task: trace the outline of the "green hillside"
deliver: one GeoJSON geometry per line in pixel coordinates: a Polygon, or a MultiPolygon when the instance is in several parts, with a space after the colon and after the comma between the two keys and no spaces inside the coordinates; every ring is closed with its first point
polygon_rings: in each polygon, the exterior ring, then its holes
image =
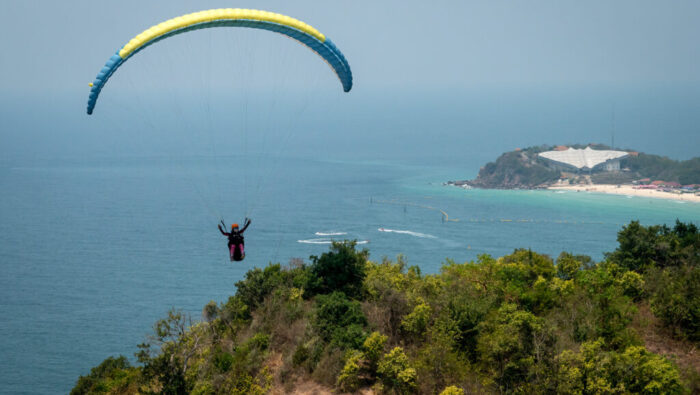
{"type": "Polygon", "coordinates": [[[323,255],[284,266],[277,264],[251,270],[236,285],[235,294],[223,303],[211,302],[203,308],[202,321],[194,321],[176,309],[155,324],[152,338],[138,346],[136,366],[123,357],[110,357],[78,379],[72,394],[102,393],[245,394],[305,392],[354,392],[399,394],[528,393],[577,394],[680,394],[700,391],[700,362],[694,351],[700,340],[700,231],[692,224],[676,223],[674,227],[641,225],[633,221],[618,232],[619,246],[601,262],[593,262],[590,257],[563,252],[555,259],[523,248],[498,259],[484,254],[474,262],[445,262],[438,274],[423,274],[417,266],[407,267],[402,258],[371,262],[366,250],[358,251],[353,242],[336,243],[323,255]]]}

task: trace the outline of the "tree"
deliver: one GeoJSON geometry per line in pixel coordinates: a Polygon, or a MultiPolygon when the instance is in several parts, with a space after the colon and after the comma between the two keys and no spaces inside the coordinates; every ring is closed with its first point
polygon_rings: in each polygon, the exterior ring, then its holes
{"type": "Polygon", "coordinates": [[[505,300],[515,300],[527,310],[538,314],[554,306],[558,298],[550,283],[556,271],[552,259],[547,256],[524,249],[517,249],[511,254],[503,257],[498,260],[497,274],[505,300]]]}
{"type": "Polygon", "coordinates": [[[318,295],[316,301],[316,312],[313,323],[313,327],[323,340],[332,343],[342,349],[346,349],[350,348],[359,349],[367,336],[363,329],[367,324],[367,320],[362,311],[359,302],[349,300],[344,293],[336,291],[328,295],[318,295]]]}
{"type": "Polygon", "coordinates": [[[602,337],[605,341],[606,347],[615,348],[625,347],[635,342],[634,334],[629,330],[628,326],[636,312],[636,308],[631,298],[625,294],[631,292],[629,286],[635,284],[637,277],[629,278],[629,285],[623,275],[629,271],[613,263],[603,262],[598,264],[595,268],[583,271],[577,276],[576,283],[577,288],[572,303],[572,307],[577,313],[573,321],[575,329],[574,337],[576,341],[583,341],[592,340],[602,337]]]}
{"type": "Polygon", "coordinates": [[[268,295],[277,287],[284,282],[285,277],[280,264],[271,264],[263,269],[257,268],[248,271],[245,276],[245,279],[236,283],[237,290],[236,295],[246,305],[254,309],[263,302],[264,298],[268,295]]]}
{"type": "Polygon", "coordinates": [[[80,376],[75,386],[69,394],[73,395],[108,393],[112,391],[117,392],[127,392],[127,388],[136,386],[138,382],[140,370],[131,366],[127,359],[123,355],[118,357],[109,357],[102,362],[97,366],[91,369],[90,373],[86,376],[80,376]]]}
{"type": "Polygon", "coordinates": [[[423,337],[428,326],[430,319],[431,310],[429,305],[423,302],[416,305],[413,311],[405,316],[401,323],[402,330],[410,337],[414,339],[419,339],[423,337]]]}
{"type": "Polygon", "coordinates": [[[652,267],[661,267],[680,266],[684,264],[700,265],[700,233],[694,224],[686,224],[676,221],[675,227],[671,229],[664,225],[643,226],[637,221],[633,221],[620,230],[617,238],[619,245],[615,251],[606,255],[607,259],[628,269],[642,273],[652,267]]]}
{"type": "Polygon", "coordinates": [[[676,268],[653,273],[657,278],[656,290],[651,298],[651,308],[655,315],[659,317],[664,324],[674,330],[679,335],[694,341],[700,341],[700,266],[676,268]]]}
{"type": "Polygon", "coordinates": [[[490,315],[487,320],[480,324],[477,348],[482,368],[488,374],[490,379],[503,391],[508,392],[515,391],[519,386],[521,391],[529,392],[525,386],[529,383],[537,385],[545,381],[545,377],[552,360],[552,350],[555,339],[549,328],[545,326],[544,320],[526,311],[518,309],[517,305],[510,303],[506,303],[490,315]]]}
{"type": "Polygon", "coordinates": [[[591,267],[592,261],[591,257],[584,255],[576,255],[566,252],[561,252],[556,261],[557,276],[564,280],[574,279],[577,273],[582,269],[591,267]]]}
{"type": "Polygon", "coordinates": [[[352,241],[345,241],[343,242],[333,242],[329,252],[323,254],[319,257],[315,256],[311,256],[312,264],[310,267],[310,277],[308,288],[310,292],[308,296],[315,294],[327,294],[336,291],[342,292],[352,298],[357,298],[361,296],[362,284],[365,277],[365,268],[369,254],[367,250],[355,251],[356,242],[352,241]]]}

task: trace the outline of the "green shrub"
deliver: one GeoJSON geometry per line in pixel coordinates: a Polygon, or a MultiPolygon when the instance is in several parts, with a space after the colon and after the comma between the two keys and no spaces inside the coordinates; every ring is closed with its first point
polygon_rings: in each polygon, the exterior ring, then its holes
{"type": "Polygon", "coordinates": [[[556,392],[564,394],[637,393],[642,394],[679,394],[684,393],[678,370],[671,362],[662,357],[647,351],[641,346],[631,346],[620,352],[605,350],[603,338],[599,340],[582,344],[578,353],[567,351],[562,352],[557,358],[556,392]]]}
{"type": "Polygon", "coordinates": [[[636,272],[632,271],[627,271],[619,278],[618,283],[622,290],[623,294],[631,298],[636,301],[641,300],[644,290],[645,283],[644,282],[643,276],[636,272]]]}
{"type": "Polygon", "coordinates": [[[213,365],[222,373],[228,372],[231,368],[234,362],[234,357],[229,353],[219,350],[214,356],[212,360],[213,365]]]}
{"type": "Polygon", "coordinates": [[[237,295],[229,298],[225,304],[224,304],[219,312],[219,317],[223,323],[231,327],[236,327],[246,323],[251,319],[251,308],[244,302],[242,298],[237,295]]]}
{"type": "Polygon", "coordinates": [[[441,395],[464,395],[464,390],[458,387],[454,386],[449,386],[444,389],[440,394],[441,395]]]}
{"type": "Polygon", "coordinates": [[[605,339],[607,347],[616,348],[623,348],[638,342],[634,334],[628,327],[637,310],[630,297],[626,296],[621,280],[627,271],[615,263],[603,262],[591,269],[583,271],[579,274],[576,280],[577,291],[572,300],[576,300],[572,307],[573,311],[578,313],[574,315],[574,324],[577,332],[575,337],[576,341],[590,341],[601,337],[605,339]]]}
{"type": "Polygon", "coordinates": [[[388,338],[380,333],[375,331],[370,334],[363,343],[362,348],[364,352],[365,357],[368,361],[371,369],[374,374],[379,360],[384,352],[384,349],[388,338]]]}
{"type": "Polygon", "coordinates": [[[328,295],[318,295],[316,299],[316,312],[313,323],[313,327],[322,339],[342,349],[354,348],[356,349],[360,348],[366,337],[363,327],[367,325],[367,320],[362,311],[359,302],[349,300],[345,294],[341,292],[334,292],[328,295]]]}
{"type": "Polygon", "coordinates": [[[257,333],[246,342],[246,346],[254,348],[261,350],[267,350],[270,340],[269,335],[262,333],[257,333]]]}
{"type": "Polygon", "coordinates": [[[310,257],[312,263],[309,268],[310,272],[309,281],[307,287],[310,292],[309,297],[315,294],[326,294],[337,291],[342,292],[352,298],[357,298],[361,296],[362,284],[365,277],[365,268],[369,254],[367,250],[355,251],[356,242],[352,241],[345,241],[343,242],[333,242],[329,252],[323,254],[319,257],[315,256],[310,257]]]}
{"type": "Polygon", "coordinates": [[[292,362],[294,366],[300,366],[309,359],[310,353],[309,348],[304,344],[299,344],[296,348],[293,354],[292,358],[292,362]]]}
{"type": "Polygon", "coordinates": [[[351,350],[346,357],[346,362],[338,377],[338,381],[337,382],[340,389],[347,392],[353,392],[357,390],[361,382],[360,379],[361,366],[363,361],[364,356],[362,352],[355,350],[351,350]]]}
{"type": "Polygon", "coordinates": [[[219,308],[216,302],[212,301],[211,301],[203,308],[202,312],[202,316],[205,321],[210,322],[214,320],[218,317],[219,313],[219,308]]]}
{"type": "Polygon", "coordinates": [[[285,282],[285,277],[280,264],[272,264],[263,269],[257,268],[248,271],[245,276],[245,279],[240,281],[235,284],[237,289],[236,296],[240,299],[242,303],[254,309],[263,302],[264,298],[279,286],[285,282]]]}
{"type": "MultiPolygon", "coordinates": [[[[501,391],[509,392],[525,385],[537,385],[538,373],[546,370],[551,362],[555,339],[543,320],[529,312],[523,310],[519,310],[515,304],[506,303],[479,325],[479,334],[477,347],[482,368],[501,391]]],[[[521,389],[527,391],[525,387],[521,389]]]]}
{"type": "Polygon", "coordinates": [[[411,337],[416,338],[421,338],[424,334],[429,323],[431,310],[429,305],[425,303],[421,303],[416,305],[412,312],[405,316],[401,323],[402,330],[411,337]]]}
{"type": "Polygon", "coordinates": [[[382,357],[378,365],[377,373],[383,384],[388,388],[390,388],[400,394],[411,393],[417,387],[417,373],[415,369],[410,366],[408,358],[401,347],[396,347],[382,357]]]}
{"type": "Polygon", "coordinates": [[[511,254],[499,259],[496,268],[501,290],[504,294],[504,298],[508,300],[516,299],[526,310],[537,313],[543,312],[554,306],[558,300],[558,296],[549,285],[556,271],[553,261],[546,255],[538,254],[530,250],[518,249],[511,254]]]}
{"type": "Polygon", "coordinates": [[[677,335],[688,338],[693,341],[700,341],[700,266],[691,267],[685,266],[681,268],[654,273],[657,282],[656,289],[651,299],[651,308],[655,315],[660,318],[664,325],[676,331],[677,335]]]}
{"type": "Polygon", "coordinates": [[[254,375],[247,373],[231,374],[226,376],[225,380],[220,387],[218,393],[237,395],[263,395],[268,393],[272,384],[272,375],[268,372],[267,368],[263,368],[258,373],[254,375]]]}
{"type": "Polygon", "coordinates": [[[75,386],[70,393],[72,395],[91,394],[108,393],[111,391],[117,391],[124,390],[131,385],[137,384],[139,377],[139,369],[131,366],[127,359],[123,355],[118,357],[109,357],[102,362],[97,366],[91,369],[90,373],[86,376],[80,376],[75,386]]]}
{"type": "Polygon", "coordinates": [[[556,261],[557,276],[564,280],[574,279],[579,271],[582,269],[588,268],[592,265],[592,260],[589,256],[583,255],[576,255],[566,252],[561,252],[556,261]]]}

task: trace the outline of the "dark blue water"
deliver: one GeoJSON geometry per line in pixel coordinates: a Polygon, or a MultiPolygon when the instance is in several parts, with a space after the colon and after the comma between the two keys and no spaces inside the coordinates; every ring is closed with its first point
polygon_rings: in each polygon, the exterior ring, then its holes
{"type": "Polygon", "coordinates": [[[700,220],[700,204],[580,193],[555,193],[547,191],[502,191],[464,190],[440,184],[463,175],[461,168],[404,165],[396,163],[322,161],[293,158],[248,161],[258,163],[245,178],[231,172],[225,164],[242,158],[125,159],[41,163],[0,168],[0,259],[2,270],[0,281],[0,392],[56,393],[69,391],[77,378],[109,355],[130,355],[149,332],[152,324],[172,307],[182,308],[198,319],[202,306],[211,300],[223,301],[235,291],[234,285],[250,268],[324,252],[331,237],[315,233],[347,233],[340,236],[366,241],[373,260],[404,254],[411,265],[419,265],[425,273],[435,273],[447,257],[462,262],[483,253],[499,256],[521,246],[555,256],[563,250],[591,255],[597,259],[615,247],[615,234],[622,225],[636,218],[647,224],[700,220]],[[228,263],[226,241],[215,227],[221,215],[228,222],[241,221],[247,212],[254,219],[246,237],[247,257],[243,263],[228,263]],[[450,220],[445,223],[442,209],[450,220]]]}

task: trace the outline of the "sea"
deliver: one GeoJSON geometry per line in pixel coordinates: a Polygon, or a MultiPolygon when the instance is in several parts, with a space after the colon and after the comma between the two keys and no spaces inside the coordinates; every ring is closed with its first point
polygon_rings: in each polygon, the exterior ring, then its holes
{"type": "Polygon", "coordinates": [[[4,393],[66,393],[80,377],[108,356],[124,355],[133,360],[136,345],[148,339],[153,323],[174,307],[200,320],[202,307],[210,301],[223,302],[236,291],[234,284],[253,268],[317,256],[327,251],[332,240],[356,240],[359,248],[367,248],[374,262],[403,255],[409,265],[418,265],[424,274],[437,273],[445,261],[470,262],[483,253],[498,257],[523,247],[555,258],[563,251],[589,255],[597,261],[616,248],[616,233],[633,219],[645,224],[672,224],[677,220],[700,224],[700,203],[580,192],[558,192],[543,190],[471,190],[445,185],[445,181],[464,178],[463,166],[415,163],[409,160],[339,160],[289,156],[255,157],[125,157],[9,163],[0,168],[0,259],[2,270],[0,283],[0,391],[4,393]],[[246,235],[246,259],[242,262],[229,262],[225,238],[217,229],[217,223],[242,223],[246,215],[253,220],[246,235]]]}

